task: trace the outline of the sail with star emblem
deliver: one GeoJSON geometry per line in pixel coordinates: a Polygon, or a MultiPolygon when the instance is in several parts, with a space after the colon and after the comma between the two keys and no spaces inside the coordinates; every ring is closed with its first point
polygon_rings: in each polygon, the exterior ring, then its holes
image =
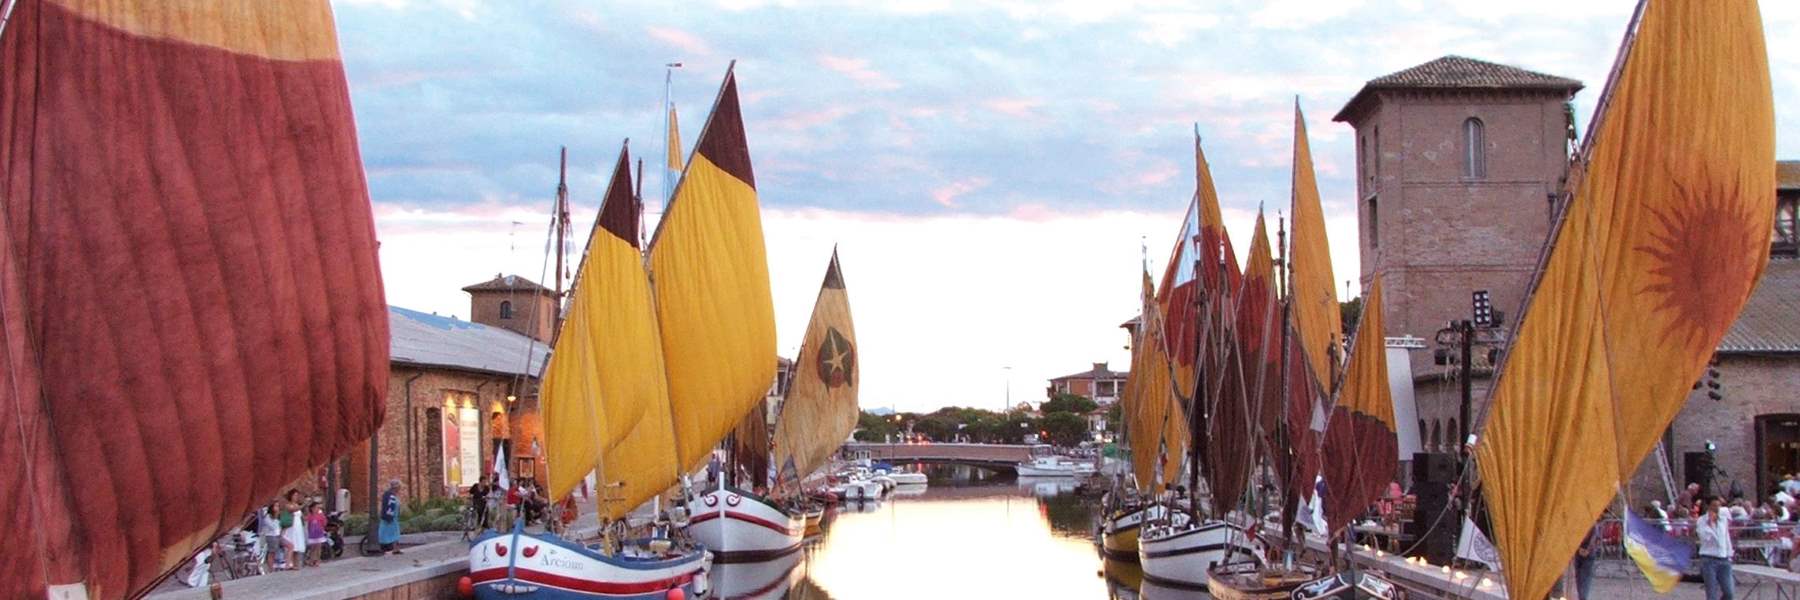
{"type": "Polygon", "coordinates": [[[773,463],[785,472],[791,461],[793,476],[804,477],[822,467],[854,430],[859,415],[858,394],[858,349],[850,308],[837,254],[834,249],[796,363],[792,386],[782,405],[776,428],[773,463]]]}
{"type": "Polygon", "coordinates": [[[1643,2],[1585,143],[1570,173],[1570,195],[1491,394],[1491,411],[1475,453],[1511,598],[1542,598],[1566,566],[1591,525],[1685,404],[1693,383],[1740,312],[1767,264],[1773,216],[1769,195],[1775,184],[1775,113],[1763,24],[1755,0],[1659,1],[1643,2]]]}

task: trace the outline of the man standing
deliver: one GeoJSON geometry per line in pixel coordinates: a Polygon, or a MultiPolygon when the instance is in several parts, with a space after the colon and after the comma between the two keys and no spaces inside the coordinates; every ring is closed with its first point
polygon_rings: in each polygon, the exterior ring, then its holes
{"type": "Polygon", "coordinates": [[[1729,520],[1722,498],[1713,497],[1708,500],[1706,513],[1696,521],[1695,527],[1699,542],[1699,564],[1708,600],[1733,600],[1735,588],[1731,561],[1733,546],[1728,527],[1729,520]]]}
{"type": "Polygon", "coordinates": [[[1582,600],[1591,600],[1590,594],[1597,560],[1596,552],[1597,548],[1596,523],[1589,531],[1579,547],[1574,562],[1576,578],[1577,599],[1582,600]]]}
{"type": "Polygon", "coordinates": [[[470,502],[475,513],[478,529],[486,530],[489,526],[488,505],[488,497],[490,490],[487,484],[487,475],[483,474],[469,489],[470,502]]]}

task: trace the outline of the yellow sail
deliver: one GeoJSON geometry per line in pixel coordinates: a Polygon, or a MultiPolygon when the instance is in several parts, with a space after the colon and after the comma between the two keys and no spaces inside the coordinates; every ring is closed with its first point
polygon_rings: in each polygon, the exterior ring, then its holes
{"type": "Polygon", "coordinates": [[[773,465],[782,480],[804,477],[824,466],[855,428],[859,414],[858,387],[860,381],[857,343],[850,308],[837,254],[834,250],[821,286],[794,368],[792,384],[782,404],[775,434],[773,465]]]}
{"type": "Polygon", "coordinates": [[[651,303],[651,293],[636,239],[640,208],[631,191],[627,152],[622,150],[590,239],[540,391],[544,420],[548,492],[557,500],[569,494],[590,470],[600,469],[603,514],[615,519],[675,482],[677,467],[661,344],[651,303]]]}
{"type": "Polygon", "coordinates": [[[666,170],[675,173],[679,173],[681,169],[681,146],[677,113],[675,106],[671,105],[668,108],[668,123],[666,157],[666,170]]]}
{"type": "Polygon", "coordinates": [[[763,398],[773,379],[776,362],[774,315],[756,189],[742,122],[734,73],[729,70],[683,176],[650,244],[649,260],[674,418],[679,464],[684,468],[697,467],[721,439],[763,398]]]}
{"type": "Polygon", "coordinates": [[[1583,164],[1577,166],[1574,191],[1493,393],[1490,416],[1476,452],[1511,597],[1542,598],[1569,560],[1591,524],[1686,401],[1690,386],[1741,309],[1766,263],[1773,217],[1768,198],[1774,186],[1774,111],[1762,23],[1754,0],[1658,1],[1643,3],[1635,36],[1605,100],[1583,164]]]}
{"type": "Polygon", "coordinates": [[[1126,392],[1123,398],[1122,416],[1128,420],[1131,458],[1134,477],[1139,490],[1153,491],[1158,480],[1158,469],[1161,463],[1159,451],[1174,393],[1168,356],[1162,338],[1161,320],[1150,275],[1145,271],[1142,280],[1142,310],[1132,348],[1132,364],[1127,376],[1126,392]]]}
{"type": "Polygon", "coordinates": [[[1329,390],[1331,385],[1332,355],[1331,348],[1340,341],[1342,326],[1324,219],[1315,178],[1303,113],[1296,103],[1295,112],[1292,184],[1293,237],[1291,242],[1292,260],[1292,309],[1295,334],[1293,342],[1301,347],[1319,390],[1329,390]]]}

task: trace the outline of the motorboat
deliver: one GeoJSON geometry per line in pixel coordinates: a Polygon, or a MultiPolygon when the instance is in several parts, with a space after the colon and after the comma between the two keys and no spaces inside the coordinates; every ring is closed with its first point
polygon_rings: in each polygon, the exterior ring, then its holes
{"type": "Polygon", "coordinates": [[[1095,472],[1093,464],[1074,461],[1058,456],[1038,456],[1028,461],[1021,462],[1016,465],[1017,474],[1021,477],[1071,477],[1091,475],[1095,472]]]}

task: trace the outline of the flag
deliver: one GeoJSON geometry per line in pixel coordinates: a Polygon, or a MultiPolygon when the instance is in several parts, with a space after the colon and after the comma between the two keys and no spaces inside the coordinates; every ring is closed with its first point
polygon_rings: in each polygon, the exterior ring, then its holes
{"type": "Polygon", "coordinates": [[[1471,518],[1464,516],[1456,553],[1458,559],[1480,563],[1492,571],[1500,571],[1501,567],[1498,551],[1492,544],[1485,534],[1476,526],[1471,518]]]}
{"type": "Polygon", "coordinates": [[[1695,547],[1674,537],[1659,527],[1650,525],[1631,511],[1626,511],[1624,523],[1624,547],[1626,552],[1638,566],[1658,593],[1667,593],[1673,589],[1689,566],[1690,558],[1695,554],[1695,547]]]}
{"type": "Polygon", "coordinates": [[[1512,597],[1541,598],[1564,569],[1588,529],[1687,402],[1691,386],[1738,315],[1766,265],[1773,226],[1769,195],[1774,187],[1774,109],[1762,22],[1755,0],[1646,2],[1582,156],[1570,176],[1573,190],[1491,395],[1491,410],[1476,455],[1512,597]]]}
{"type": "Polygon", "coordinates": [[[494,463],[494,471],[497,483],[501,489],[510,489],[511,484],[504,451],[504,447],[497,447],[494,463]]]}

